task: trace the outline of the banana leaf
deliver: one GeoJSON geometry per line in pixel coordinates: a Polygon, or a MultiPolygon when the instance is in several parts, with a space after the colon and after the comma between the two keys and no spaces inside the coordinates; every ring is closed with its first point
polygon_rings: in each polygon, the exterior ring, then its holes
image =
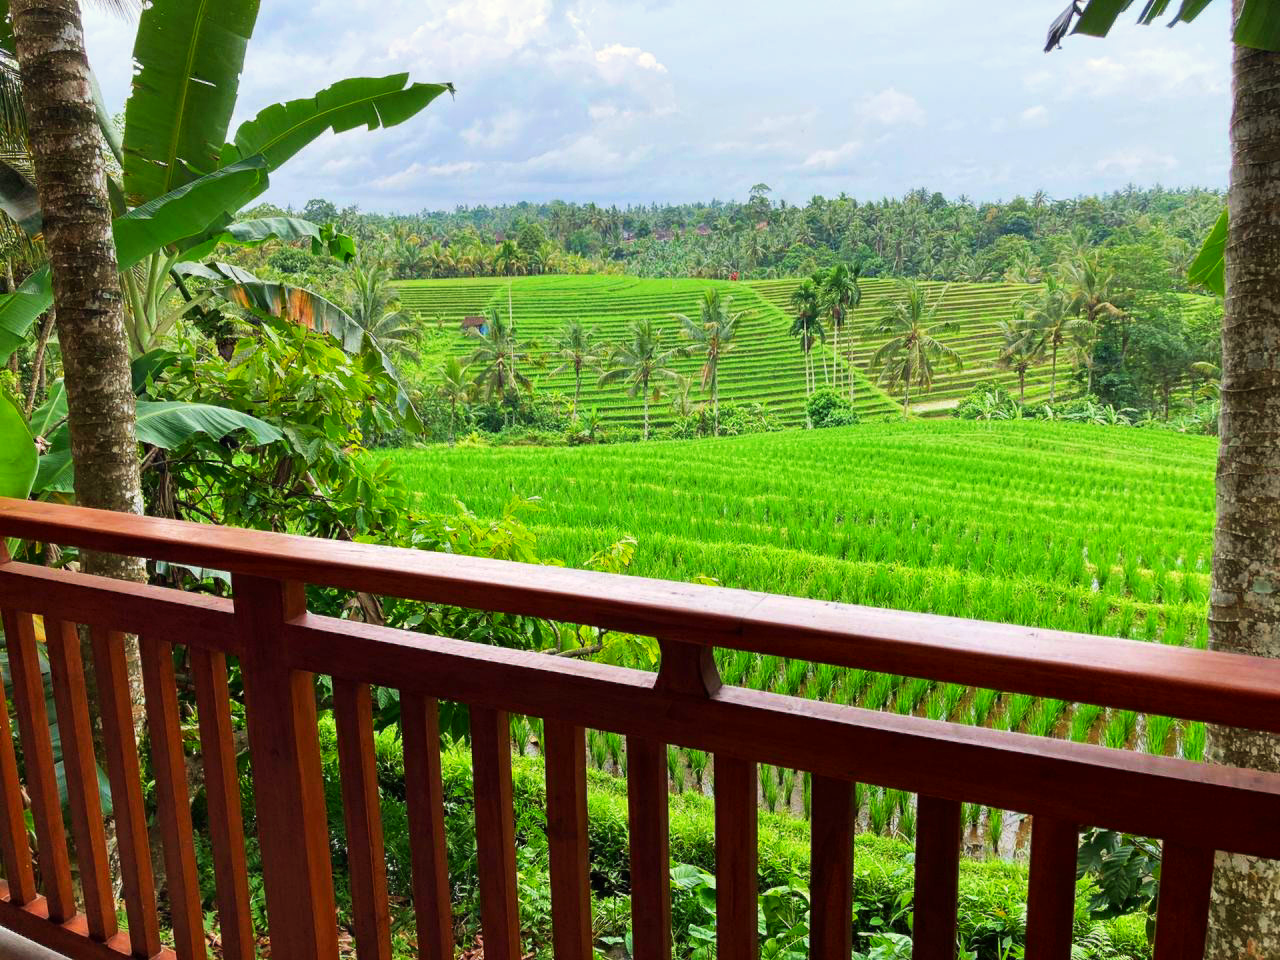
{"type": "Polygon", "coordinates": [[[310,242],[312,253],[316,255],[327,253],[345,262],[356,256],[354,242],[349,236],[337,233],[331,226],[322,227],[303,219],[287,217],[269,217],[241,221],[219,228],[183,247],[183,252],[189,261],[201,260],[210,254],[222,243],[253,247],[275,239],[288,243],[306,240],[310,242]]]}
{"type": "Polygon", "coordinates": [[[132,204],[141,204],[165,194],[219,167],[219,147],[226,139],[237,96],[246,50],[258,16],[259,0],[153,0],[140,14],[133,55],[137,68],[126,107],[122,165],[124,189],[132,204]]]}
{"type": "MultiPolygon", "coordinates": [[[[1233,38],[1237,45],[1272,51],[1280,51],[1280,6],[1272,0],[1245,0],[1236,21],[1233,38]]],[[[1135,0],[1088,0],[1073,32],[1098,37],[1107,36],[1121,14],[1133,7],[1135,0]]],[[[1192,22],[1207,8],[1212,0],[1182,0],[1168,25],[1192,22]]],[[[1145,25],[1152,23],[1165,14],[1172,5],[1172,0],[1144,0],[1137,21],[1145,25]]],[[[1064,20],[1069,23],[1069,7],[1051,28],[1050,45],[1065,32],[1064,20]]]]}
{"type": "MultiPolygon", "coordinates": [[[[280,441],[284,436],[276,427],[246,413],[217,406],[176,401],[137,401],[137,433],[139,441],[164,449],[172,449],[200,434],[217,440],[244,429],[258,446],[280,441]]],[[[72,494],[74,486],[74,469],[70,448],[69,431],[65,424],[50,438],[50,447],[40,459],[33,489],[37,495],[72,494]]]]}
{"type": "Polygon", "coordinates": [[[1225,253],[1229,224],[1229,210],[1225,208],[1209,234],[1200,252],[1188,270],[1188,282],[1201,285],[1220,296],[1225,297],[1225,253]]]}
{"type": "Polygon", "coordinates": [[[311,97],[270,105],[238,128],[233,141],[222,148],[221,158],[224,166],[258,154],[265,156],[269,171],[273,171],[328,130],[338,134],[363,125],[370,130],[395,126],[414,116],[444,92],[454,93],[453,84],[408,84],[408,74],[402,73],[380,78],[352,78],[340,81],[311,97]]]}
{"type": "Polygon", "coordinates": [[[26,499],[30,494],[37,472],[38,455],[29,427],[15,404],[9,397],[0,395],[0,497],[26,499]]]}
{"type": "MultiPolygon", "coordinates": [[[[263,159],[255,157],[229,166],[196,180],[115,219],[113,229],[120,270],[127,270],[155,252],[204,231],[213,221],[242,206],[265,188],[267,175],[263,159]]],[[[48,266],[31,275],[14,293],[0,296],[0,362],[4,360],[24,342],[32,325],[54,302],[48,266]]]]}

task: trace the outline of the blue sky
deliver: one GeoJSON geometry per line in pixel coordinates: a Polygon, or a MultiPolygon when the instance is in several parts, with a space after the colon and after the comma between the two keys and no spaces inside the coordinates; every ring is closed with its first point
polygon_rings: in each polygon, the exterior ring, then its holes
{"type": "MultiPolygon", "coordinates": [[[[876,199],[920,186],[986,201],[1044,189],[1054,199],[1138,184],[1226,186],[1230,74],[1228,3],[1220,0],[1192,26],[1120,27],[1106,40],[1071,36],[1055,54],[1041,53],[1046,28],[1065,0],[983,0],[975,17],[950,0],[791,0],[787,3],[640,0],[265,0],[242,80],[236,124],[273,101],[306,96],[343,77],[408,71],[416,80],[453,80],[459,91],[395,130],[324,137],[274,175],[270,200],[300,205],[316,195],[371,210],[412,211],[508,201],[561,199],[609,204],[742,198],[761,180],[780,198],[799,203],[818,193],[876,199]]],[[[129,90],[134,24],[91,8],[85,12],[90,55],[109,102],[121,107],[129,90]]]]}

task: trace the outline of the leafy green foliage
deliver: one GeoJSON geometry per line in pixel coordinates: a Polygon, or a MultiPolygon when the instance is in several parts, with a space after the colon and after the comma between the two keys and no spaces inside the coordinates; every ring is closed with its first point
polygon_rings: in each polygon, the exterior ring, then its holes
{"type": "Polygon", "coordinates": [[[806,409],[809,421],[814,428],[849,426],[859,422],[858,416],[849,400],[842,394],[831,388],[819,388],[808,398],[806,409]]]}
{"type": "Polygon", "coordinates": [[[26,500],[37,474],[37,452],[31,433],[17,406],[4,389],[0,386],[0,496],[26,500]]]}
{"type": "Polygon", "coordinates": [[[1107,830],[1095,829],[1084,832],[1078,854],[1077,878],[1091,878],[1096,886],[1087,906],[1094,919],[1105,920],[1136,913],[1147,913],[1150,917],[1148,933],[1153,932],[1161,862],[1161,852],[1158,842],[1107,830]]]}

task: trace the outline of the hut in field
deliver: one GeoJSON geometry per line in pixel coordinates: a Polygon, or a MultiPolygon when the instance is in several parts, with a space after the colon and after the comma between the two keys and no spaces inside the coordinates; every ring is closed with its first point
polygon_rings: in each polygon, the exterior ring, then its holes
{"type": "Polygon", "coordinates": [[[480,316],[467,316],[463,318],[461,325],[462,331],[466,334],[483,337],[487,335],[488,329],[488,322],[486,317],[480,316]]]}

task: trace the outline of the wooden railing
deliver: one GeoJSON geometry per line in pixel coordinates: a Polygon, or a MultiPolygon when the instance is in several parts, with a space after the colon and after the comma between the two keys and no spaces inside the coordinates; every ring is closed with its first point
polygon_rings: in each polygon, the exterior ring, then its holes
{"type": "Polygon", "coordinates": [[[465,703],[470,710],[482,927],[486,960],[518,960],[520,953],[508,712],[543,717],[554,952],[559,960],[587,960],[592,954],[587,848],[584,729],[599,728],[627,736],[634,957],[649,960],[671,956],[666,743],[713,752],[719,955],[725,960],[756,957],[757,763],[812,772],[811,955],[846,960],[852,947],[852,785],[859,780],[918,793],[914,946],[916,960],[954,957],[962,800],[1033,815],[1026,956],[1053,960],[1070,957],[1078,830],[1089,824],[1160,838],[1164,844],[1155,953],[1158,960],[1191,960],[1203,954],[1214,850],[1280,858],[1280,777],[721,686],[711,651],[724,647],[1280,732],[1280,662],[684,584],[132,517],[0,499],[0,535],[232,571],[233,598],[228,600],[0,560],[0,594],[24,780],[4,709],[0,713],[0,925],[73,958],[206,956],[172,654],[174,644],[188,647],[194,677],[223,954],[230,960],[255,956],[225,658],[241,663],[269,932],[274,960],[336,958],[338,941],[317,729],[314,674],[332,676],[350,869],[354,934],[360,960],[390,958],[389,905],[373,752],[370,684],[400,690],[418,952],[429,960],[453,957],[449,879],[445,855],[437,697],[465,703]],[[653,674],[316,616],[305,609],[304,583],[553,619],[658,637],[662,664],[653,674]],[[124,636],[141,642],[149,736],[174,948],[162,948],[125,662],[124,636]],[[90,629],[128,930],[117,929],[77,624],[90,629]],[[43,617],[66,774],[70,831],[80,881],[77,899],[54,765],[33,617],[43,617]],[[35,832],[35,867],[24,820],[24,784],[35,832]]]}

